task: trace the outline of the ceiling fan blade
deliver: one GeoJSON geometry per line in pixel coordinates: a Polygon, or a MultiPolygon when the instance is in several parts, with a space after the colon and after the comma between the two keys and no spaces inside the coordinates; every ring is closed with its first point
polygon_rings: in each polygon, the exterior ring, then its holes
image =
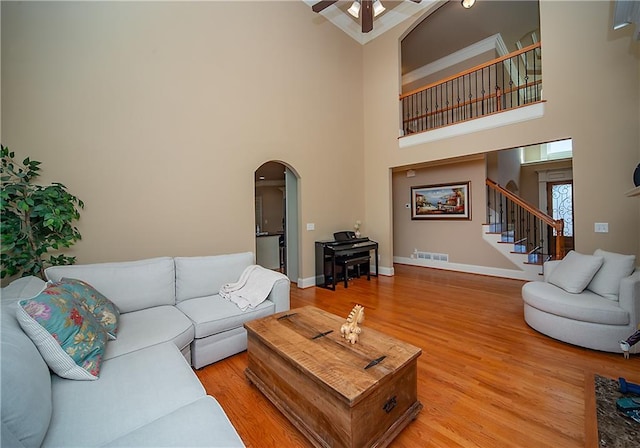
{"type": "Polygon", "coordinates": [[[326,1],[321,1],[312,5],[312,10],[317,13],[318,13],[337,2],[337,0],[324,0],[326,1]]]}
{"type": "Polygon", "coordinates": [[[373,1],[371,0],[361,0],[361,8],[362,32],[366,33],[370,32],[373,28],[373,9],[372,5],[373,1]]]}

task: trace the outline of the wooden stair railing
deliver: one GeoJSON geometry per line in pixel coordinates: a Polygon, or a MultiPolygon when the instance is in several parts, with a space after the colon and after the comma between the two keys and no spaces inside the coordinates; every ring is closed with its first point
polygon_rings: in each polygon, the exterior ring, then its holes
{"type": "Polygon", "coordinates": [[[543,262],[549,259],[560,259],[564,258],[565,245],[563,231],[565,222],[561,219],[557,220],[540,210],[535,206],[491,180],[486,178],[487,194],[487,222],[492,228],[501,232],[506,231],[513,232],[513,241],[520,243],[525,242],[529,253],[541,251],[542,259],[537,261],[543,262]]]}
{"type": "Polygon", "coordinates": [[[542,86],[541,41],[437,81],[399,95],[401,110],[403,135],[421,132],[537,103],[542,101],[542,86]]]}

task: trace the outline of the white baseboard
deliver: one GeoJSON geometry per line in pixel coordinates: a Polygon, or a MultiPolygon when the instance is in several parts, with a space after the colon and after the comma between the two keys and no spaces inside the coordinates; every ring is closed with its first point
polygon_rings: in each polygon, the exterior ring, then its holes
{"type": "Polygon", "coordinates": [[[310,287],[315,286],[315,276],[311,277],[305,278],[299,278],[297,282],[297,287],[302,289],[310,287]]]}
{"type": "MultiPolygon", "coordinates": [[[[529,281],[535,280],[538,278],[532,278],[529,272],[491,267],[438,261],[418,259],[414,259],[407,257],[394,257],[394,263],[424,267],[429,267],[447,270],[505,278],[529,281]]],[[[299,278],[296,286],[303,289],[315,286],[315,276],[311,277],[299,278]]],[[[380,266],[380,276],[394,276],[395,274],[393,267],[380,266]]]]}
{"type": "Polygon", "coordinates": [[[395,272],[393,267],[390,267],[380,266],[380,275],[385,276],[394,276],[395,272]]]}
{"type": "Polygon", "coordinates": [[[531,279],[529,273],[522,271],[491,267],[456,263],[418,259],[414,259],[406,257],[394,257],[394,263],[417,266],[430,267],[447,270],[485,275],[499,277],[530,281],[531,279]]]}
{"type": "MultiPolygon", "coordinates": [[[[315,276],[311,277],[299,278],[297,283],[297,287],[303,289],[310,287],[315,286],[315,276]]],[[[392,267],[379,266],[380,275],[385,276],[394,276],[394,268],[392,267]]],[[[375,272],[375,266],[372,266],[372,272],[376,273],[375,272]]]]}

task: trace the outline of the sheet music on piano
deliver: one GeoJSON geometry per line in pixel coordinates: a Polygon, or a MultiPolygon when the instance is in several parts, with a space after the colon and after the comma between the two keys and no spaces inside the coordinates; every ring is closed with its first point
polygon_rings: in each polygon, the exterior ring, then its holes
{"type": "Polygon", "coordinates": [[[370,275],[377,276],[378,270],[378,243],[366,237],[359,238],[351,238],[347,240],[330,240],[316,241],[316,286],[334,290],[338,281],[344,281],[347,286],[344,276],[348,274],[346,267],[350,261],[358,266],[365,265],[371,272],[371,261],[375,262],[375,272],[364,273],[370,275]],[[370,251],[375,251],[372,261],[370,251]]]}

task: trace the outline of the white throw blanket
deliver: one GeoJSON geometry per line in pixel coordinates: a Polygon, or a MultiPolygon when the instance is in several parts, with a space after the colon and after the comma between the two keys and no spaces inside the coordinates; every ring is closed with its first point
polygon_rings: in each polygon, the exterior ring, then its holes
{"type": "Polygon", "coordinates": [[[266,299],[276,281],[287,277],[280,273],[265,268],[259,265],[252,265],[245,268],[238,281],[234,283],[228,283],[222,286],[219,292],[220,296],[235,303],[243,312],[250,308],[254,308],[266,299]]]}

